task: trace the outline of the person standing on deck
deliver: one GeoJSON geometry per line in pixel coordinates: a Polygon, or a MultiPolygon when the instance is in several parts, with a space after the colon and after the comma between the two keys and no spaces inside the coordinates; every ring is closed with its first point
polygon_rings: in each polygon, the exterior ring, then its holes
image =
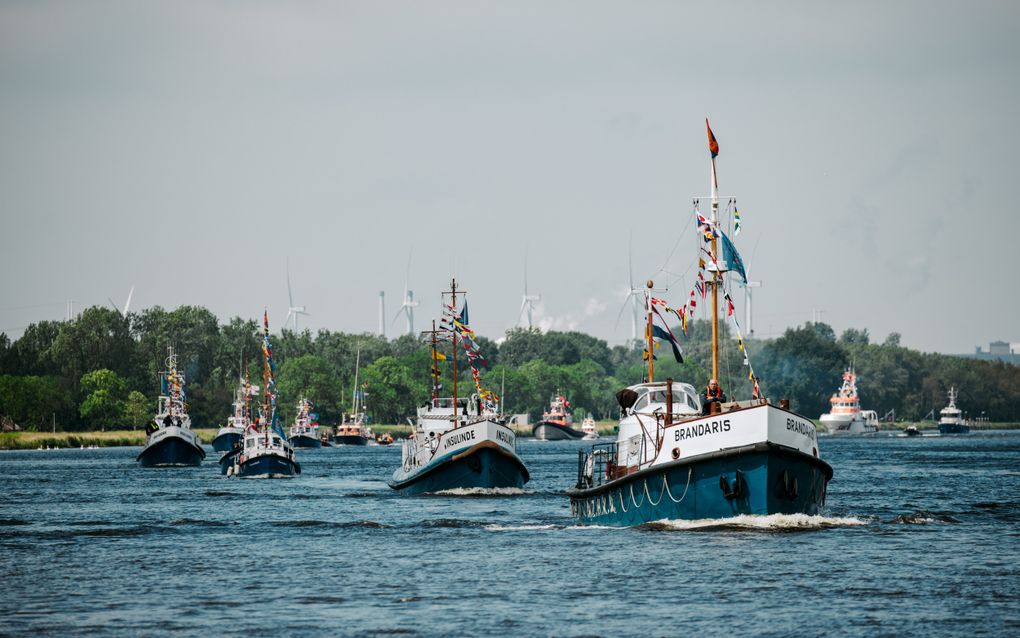
{"type": "Polygon", "coordinates": [[[718,384],[717,379],[711,379],[708,384],[702,402],[702,415],[708,415],[712,413],[711,404],[721,404],[727,402],[727,397],[718,384]]]}

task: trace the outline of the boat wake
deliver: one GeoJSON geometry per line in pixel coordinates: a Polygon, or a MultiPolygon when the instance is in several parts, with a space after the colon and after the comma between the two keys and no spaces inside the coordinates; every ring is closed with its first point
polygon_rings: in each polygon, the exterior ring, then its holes
{"type": "Polygon", "coordinates": [[[741,515],[729,518],[690,520],[664,520],[648,523],[638,529],[662,531],[706,531],[731,529],[736,530],[789,531],[799,531],[816,530],[867,525],[869,521],[854,517],[839,517],[811,516],[804,514],[776,514],[767,516],[753,515],[741,515]]]}
{"type": "Polygon", "coordinates": [[[471,497],[503,497],[523,495],[531,495],[536,492],[519,488],[508,488],[499,487],[497,488],[457,488],[439,491],[431,493],[432,496],[448,496],[471,497]]]}

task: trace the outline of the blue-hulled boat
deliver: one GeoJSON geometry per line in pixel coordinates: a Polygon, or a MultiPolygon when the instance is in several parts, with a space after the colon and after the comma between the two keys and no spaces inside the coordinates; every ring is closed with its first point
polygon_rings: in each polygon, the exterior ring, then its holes
{"type": "Polygon", "coordinates": [[[322,445],[319,434],[318,416],[312,410],[312,404],[307,398],[301,398],[298,403],[298,409],[294,424],[290,427],[289,441],[293,447],[304,448],[320,448],[322,445]]]}
{"type": "MultiPolygon", "coordinates": [[[[586,524],[629,526],[664,520],[718,519],[741,515],[818,514],[823,506],[832,468],[820,458],[816,428],[810,420],[792,411],[784,400],[778,407],[761,398],[759,384],[748,359],[724,275],[728,271],[746,284],[746,274],[736,249],[721,228],[715,162],[719,147],[709,128],[708,135],[712,157],[711,218],[707,219],[698,212],[699,199],[694,199],[697,230],[711,249],[699,253],[698,273],[689,301],[679,309],[671,309],[665,300],[652,296],[654,284],[648,280],[645,292],[647,382],[628,387],[616,395],[622,411],[617,440],[579,451],[576,485],[568,491],[572,514],[586,524]],[[720,389],[705,390],[706,405],[692,385],[671,380],[654,382],[655,338],[668,342],[678,362],[683,356],[674,331],[684,330],[698,298],[711,293],[712,349],[712,377],[718,379],[719,296],[725,299],[749,380],[752,400],[728,402],[720,389]],[[674,314],[682,325],[671,329],[664,318],[674,314]]],[[[739,214],[732,198],[728,209],[735,228],[739,228],[739,214]]]]}
{"type": "Polygon", "coordinates": [[[452,303],[447,327],[441,330],[434,329],[425,333],[431,342],[433,390],[431,399],[417,410],[417,420],[411,436],[402,444],[402,466],[394,470],[389,486],[403,494],[412,495],[458,489],[522,488],[530,478],[527,468],[516,452],[516,434],[508,427],[497,409],[498,397],[483,388],[474,361],[480,356],[467,321],[466,303],[460,313],[455,313],[457,288],[455,280],[451,286],[452,303]],[[446,358],[437,351],[438,341],[452,340],[454,390],[452,398],[438,398],[440,388],[438,362],[446,358]],[[470,398],[457,397],[456,356],[458,345],[462,345],[468,354],[476,389],[470,398]]]}
{"type": "Polygon", "coordinates": [[[938,424],[940,434],[966,434],[970,432],[970,427],[963,418],[961,410],[956,406],[955,401],[958,396],[955,387],[951,387],[948,393],[949,402],[948,406],[940,410],[940,419],[938,424]]]}
{"type": "Polygon", "coordinates": [[[267,314],[264,313],[264,325],[262,345],[263,355],[263,400],[260,406],[260,414],[243,435],[241,452],[236,453],[228,452],[221,461],[221,468],[228,476],[233,475],[243,478],[286,478],[295,476],[302,471],[296,459],[295,453],[284,432],[277,413],[275,371],[270,340],[267,314]]]}
{"type": "Polygon", "coordinates": [[[212,443],[214,450],[221,453],[230,451],[240,446],[241,438],[251,421],[250,414],[250,397],[254,394],[258,394],[259,386],[252,386],[247,379],[241,379],[233,404],[233,413],[228,419],[227,424],[218,431],[212,443]]]}
{"type": "Polygon", "coordinates": [[[191,430],[190,421],[185,402],[185,377],[183,372],[177,368],[177,357],[172,347],[168,347],[167,370],[160,373],[162,391],[159,400],[158,412],[147,428],[147,439],[146,444],[136,460],[143,467],[198,466],[205,457],[206,453],[196,433],[191,430]]]}

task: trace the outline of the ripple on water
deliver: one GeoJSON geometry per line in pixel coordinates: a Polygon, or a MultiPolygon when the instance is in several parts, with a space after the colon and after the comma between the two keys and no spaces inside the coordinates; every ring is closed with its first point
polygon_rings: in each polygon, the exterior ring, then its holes
{"type": "Polygon", "coordinates": [[[275,527],[292,527],[297,528],[320,527],[344,529],[351,528],[385,529],[392,526],[369,520],[361,520],[338,522],[305,519],[307,520],[283,521],[277,521],[269,523],[275,527]]]}

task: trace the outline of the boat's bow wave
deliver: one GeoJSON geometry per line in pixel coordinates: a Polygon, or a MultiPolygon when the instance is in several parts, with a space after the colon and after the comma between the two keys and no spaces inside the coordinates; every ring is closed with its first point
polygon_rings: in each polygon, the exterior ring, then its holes
{"type": "Polygon", "coordinates": [[[735,530],[794,531],[816,530],[867,525],[869,521],[856,517],[835,517],[799,514],[741,515],[728,518],[689,520],[663,520],[652,522],[639,526],[640,529],[658,531],[703,531],[731,529],[735,530]]]}

